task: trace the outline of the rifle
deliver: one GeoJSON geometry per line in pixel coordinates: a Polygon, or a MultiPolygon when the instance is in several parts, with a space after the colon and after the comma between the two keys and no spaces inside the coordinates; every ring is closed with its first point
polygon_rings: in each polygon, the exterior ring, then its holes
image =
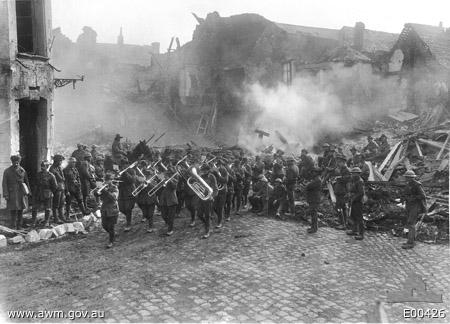
{"type": "Polygon", "coordinates": [[[151,141],[149,140],[152,140],[155,135],[155,133],[153,133],[153,134],[149,139],[145,141],[145,144],[147,144],[151,141]]]}
{"type": "Polygon", "coordinates": [[[166,132],[163,133],[155,140],[153,144],[154,144],[166,134],[166,132]]]}

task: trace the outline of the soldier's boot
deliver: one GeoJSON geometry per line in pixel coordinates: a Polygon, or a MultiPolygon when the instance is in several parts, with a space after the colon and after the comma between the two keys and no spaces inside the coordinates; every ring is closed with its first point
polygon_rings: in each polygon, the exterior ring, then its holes
{"type": "Polygon", "coordinates": [[[48,227],[49,225],[50,215],[50,211],[49,209],[45,209],[45,217],[44,222],[45,220],[45,226],[48,227]]]}
{"type": "Polygon", "coordinates": [[[58,224],[62,224],[63,222],[59,219],[57,211],[57,209],[52,209],[53,218],[55,223],[58,224]]]}
{"type": "Polygon", "coordinates": [[[60,220],[64,222],[68,222],[68,218],[67,220],[64,216],[63,209],[63,207],[59,207],[61,208],[58,208],[58,215],[60,220]]]}

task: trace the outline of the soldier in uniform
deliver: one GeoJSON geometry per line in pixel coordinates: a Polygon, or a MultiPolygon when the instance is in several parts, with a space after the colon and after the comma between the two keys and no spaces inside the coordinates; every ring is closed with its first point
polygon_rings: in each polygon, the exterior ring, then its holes
{"type": "Polygon", "coordinates": [[[170,237],[173,233],[174,225],[174,221],[176,210],[178,204],[177,191],[176,193],[178,179],[175,177],[167,182],[163,188],[161,194],[159,198],[159,206],[161,210],[161,215],[168,228],[166,235],[170,237]]]}
{"type": "Polygon", "coordinates": [[[191,220],[189,225],[190,227],[194,227],[195,225],[195,221],[197,209],[198,201],[198,197],[192,189],[186,184],[185,189],[184,187],[185,206],[188,211],[189,211],[191,220]]]}
{"type": "Polygon", "coordinates": [[[109,234],[109,243],[106,248],[112,248],[115,238],[115,227],[119,213],[118,202],[118,195],[119,195],[117,186],[112,183],[113,175],[108,172],[105,176],[105,181],[107,186],[100,193],[96,190],[94,191],[94,195],[101,196],[102,204],[100,209],[101,213],[102,226],[105,231],[109,234]]]}
{"type": "Polygon", "coordinates": [[[253,186],[255,186],[256,182],[257,182],[260,175],[263,174],[264,174],[265,169],[265,165],[264,162],[261,161],[261,158],[258,154],[255,158],[255,161],[252,167],[252,176],[253,186]]]}
{"type": "Polygon", "coordinates": [[[249,201],[252,206],[252,212],[259,214],[263,213],[267,213],[268,209],[267,210],[268,204],[268,181],[266,177],[262,174],[260,174],[257,181],[254,186],[254,190],[253,195],[249,197],[249,201]]]}
{"type": "MultiPolygon", "coordinates": [[[[143,220],[147,220],[148,224],[147,233],[152,233],[154,230],[153,218],[156,206],[158,203],[158,193],[153,194],[155,195],[149,196],[148,194],[152,187],[150,184],[146,188],[141,191],[137,197],[136,201],[139,208],[141,209],[142,213],[143,220]]],[[[143,169],[143,172],[146,177],[151,177],[152,175],[147,169],[143,169]]],[[[138,179],[141,183],[147,179],[138,177],[138,179]]]]}
{"type": "Polygon", "coordinates": [[[378,140],[377,141],[377,142],[379,146],[379,153],[383,154],[387,154],[390,150],[390,146],[387,140],[387,136],[384,134],[382,134],[378,140]]]}
{"type": "Polygon", "coordinates": [[[63,171],[66,183],[65,186],[66,190],[65,195],[66,193],[66,217],[69,217],[71,204],[73,197],[77,202],[80,210],[83,214],[87,214],[86,207],[84,204],[82,199],[81,182],[78,170],[76,167],[76,158],[72,157],[68,159],[68,164],[63,171]]]}
{"type": "Polygon", "coordinates": [[[71,157],[73,157],[75,158],[77,162],[76,163],[76,167],[79,168],[79,165],[80,167],[82,161],[84,160],[85,152],[83,148],[83,144],[79,143],[78,145],[77,143],[77,149],[72,153],[71,157]]]}
{"type": "Polygon", "coordinates": [[[84,159],[81,164],[79,168],[79,172],[81,184],[81,188],[83,199],[83,203],[87,210],[87,200],[90,194],[90,190],[96,187],[94,171],[95,169],[91,163],[92,156],[89,152],[85,153],[84,159]]]}
{"type": "Polygon", "coordinates": [[[407,225],[408,231],[407,242],[402,245],[402,249],[412,249],[415,245],[415,240],[416,232],[415,227],[417,220],[419,214],[426,212],[426,195],[423,188],[421,183],[419,181],[415,180],[416,176],[413,170],[409,170],[405,172],[404,176],[407,180],[407,184],[405,188],[405,196],[407,219],[407,225]]]}
{"type": "Polygon", "coordinates": [[[298,166],[299,170],[299,175],[301,180],[309,180],[311,176],[311,171],[313,170],[314,166],[314,162],[312,158],[308,153],[307,149],[302,149],[301,152],[301,158],[300,162],[298,166]]]}
{"type": "Polygon", "coordinates": [[[216,227],[217,228],[221,228],[223,224],[223,214],[226,200],[227,192],[228,174],[226,169],[224,166],[224,161],[221,159],[217,159],[217,168],[213,168],[211,171],[215,177],[217,182],[218,188],[218,193],[215,199],[214,204],[214,210],[218,217],[218,221],[216,227]]]}
{"type": "Polygon", "coordinates": [[[2,183],[3,195],[7,203],[7,208],[10,212],[11,222],[11,228],[22,229],[23,213],[23,209],[27,208],[29,191],[29,185],[27,173],[20,165],[21,157],[18,155],[14,155],[10,157],[12,165],[4,171],[2,183]]]}
{"type": "MultiPolygon", "coordinates": [[[[57,181],[53,173],[49,172],[48,168],[50,164],[47,160],[41,161],[41,171],[38,172],[36,178],[36,185],[33,191],[32,219],[33,226],[36,226],[37,217],[37,213],[40,208],[44,208],[45,218],[45,226],[49,226],[50,213],[52,208],[53,193],[57,191],[57,181]]],[[[63,222],[58,219],[58,215],[54,214],[54,219],[57,224],[61,224],[63,222]]]]}
{"type": "Polygon", "coordinates": [[[98,155],[100,154],[97,150],[98,146],[94,144],[94,145],[91,146],[91,150],[90,152],[94,160],[95,162],[96,160],[98,155]]]}
{"type": "Polygon", "coordinates": [[[283,161],[279,158],[277,154],[274,154],[274,160],[272,168],[271,182],[274,183],[274,181],[278,178],[283,180],[285,176],[283,161]]]}
{"type": "Polygon", "coordinates": [[[50,167],[49,172],[54,175],[57,183],[57,187],[55,191],[54,190],[53,201],[52,205],[53,217],[57,223],[59,219],[63,222],[67,221],[64,216],[63,211],[65,200],[65,177],[61,165],[64,158],[62,155],[56,154],[53,158],[53,163],[50,167]]]}
{"type": "Polygon", "coordinates": [[[243,202],[243,196],[245,177],[244,169],[241,165],[240,160],[236,159],[234,163],[233,169],[234,177],[234,193],[233,200],[232,200],[235,204],[235,214],[238,215],[241,207],[241,205],[243,202]]]}
{"type": "MultiPolygon", "coordinates": [[[[247,158],[243,158],[242,161],[242,166],[244,174],[243,188],[242,191],[242,201],[244,208],[246,208],[248,204],[248,196],[251,184],[252,178],[252,170],[248,162],[247,158]]],[[[237,215],[239,211],[239,209],[238,208],[237,211],[237,215]]]]}
{"type": "Polygon", "coordinates": [[[307,233],[313,233],[317,232],[318,228],[318,207],[320,203],[321,199],[320,194],[322,185],[319,176],[321,172],[321,168],[314,168],[312,171],[312,179],[306,184],[305,188],[306,196],[306,200],[308,204],[308,211],[310,215],[311,219],[311,227],[307,229],[307,233]]]}
{"type": "Polygon", "coordinates": [[[289,212],[293,215],[295,215],[295,202],[294,193],[297,182],[297,181],[299,174],[299,170],[297,165],[295,165],[295,161],[293,157],[289,157],[287,161],[286,173],[285,184],[287,192],[287,196],[289,212]]]}
{"type": "Polygon", "coordinates": [[[210,222],[211,214],[213,207],[214,200],[217,195],[218,191],[216,178],[210,171],[210,166],[204,163],[200,168],[200,175],[203,180],[212,188],[213,192],[212,197],[208,200],[203,200],[199,199],[198,212],[198,216],[204,224],[205,230],[205,234],[201,237],[206,240],[210,235],[210,222]]]}
{"type": "MultiPolygon", "coordinates": [[[[121,181],[118,188],[119,190],[119,196],[118,201],[119,209],[126,217],[126,225],[124,229],[125,233],[126,232],[130,231],[131,227],[132,215],[132,211],[135,205],[135,197],[133,197],[132,193],[134,190],[137,179],[135,169],[129,169],[122,173],[119,180],[121,181]]],[[[128,159],[123,159],[121,164],[122,166],[122,170],[126,169],[129,165],[128,159]]]]}
{"type": "Polygon", "coordinates": [[[336,228],[340,230],[345,230],[347,222],[347,209],[346,205],[347,187],[348,182],[350,179],[350,174],[349,172],[336,177],[336,182],[333,187],[336,198],[336,203],[335,208],[338,215],[339,224],[336,228]]]}
{"type": "Polygon", "coordinates": [[[353,227],[351,230],[347,231],[347,235],[353,235],[356,240],[363,240],[364,236],[364,228],[362,211],[363,203],[364,189],[364,185],[363,181],[360,176],[361,174],[361,169],[357,167],[351,168],[351,175],[352,179],[349,185],[349,204],[351,208],[350,216],[353,222],[353,227]]]}
{"type": "Polygon", "coordinates": [[[230,221],[230,216],[232,205],[233,198],[235,190],[234,189],[234,185],[236,181],[236,177],[235,173],[233,169],[229,164],[229,160],[225,160],[226,165],[225,166],[226,170],[228,174],[227,190],[225,204],[224,212],[225,214],[225,219],[226,221],[230,221]]]}
{"type": "Polygon", "coordinates": [[[123,150],[122,145],[120,141],[123,137],[119,134],[116,134],[115,138],[112,144],[112,157],[113,161],[117,164],[121,163],[124,158],[126,158],[127,155],[125,151],[123,150]]]}
{"type": "Polygon", "coordinates": [[[286,188],[283,184],[283,183],[282,179],[278,178],[274,180],[274,188],[269,197],[268,206],[269,212],[273,215],[274,213],[277,218],[284,219],[284,214],[282,209],[285,204],[285,202],[287,198],[287,192],[286,188]]]}

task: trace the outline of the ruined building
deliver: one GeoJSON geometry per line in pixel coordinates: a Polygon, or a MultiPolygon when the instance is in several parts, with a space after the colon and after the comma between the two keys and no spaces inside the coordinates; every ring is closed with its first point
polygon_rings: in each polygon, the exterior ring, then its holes
{"type": "Polygon", "coordinates": [[[32,181],[39,168],[39,161],[45,158],[49,159],[51,155],[53,136],[53,111],[52,106],[53,88],[53,70],[49,62],[49,56],[51,40],[51,12],[49,0],[0,0],[0,143],[1,147],[0,156],[0,182],[4,169],[10,165],[10,155],[20,153],[23,159],[22,164],[32,181]]]}

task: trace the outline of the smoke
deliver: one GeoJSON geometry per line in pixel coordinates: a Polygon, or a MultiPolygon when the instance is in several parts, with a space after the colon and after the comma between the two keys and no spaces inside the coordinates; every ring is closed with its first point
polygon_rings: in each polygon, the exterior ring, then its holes
{"type": "Polygon", "coordinates": [[[280,83],[272,88],[268,88],[258,83],[248,85],[242,97],[249,111],[246,122],[242,124],[239,140],[239,144],[254,152],[270,145],[288,152],[299,152],[300,148],[311,148],[325,137],[337,140],[345,133],[360,125],[362,121],[369,121],[374,120],[395,110],[400,110],[404,105],[405,92],[404,87],[396,78],[384,78],[373,73],[370,65],[358,64],[350,68],[337,63],[331,70],[322,71],[315,75],[302,75],[295,78],[290,85],[280,83]],[[255,132],[255,128],[268,132],[271,137],[258,138],[255,132]],[[287,140],[288,144],[284,143],[283,138],[287,140]],[[281,139],[276,130],[281,134],[281,139]]]}

